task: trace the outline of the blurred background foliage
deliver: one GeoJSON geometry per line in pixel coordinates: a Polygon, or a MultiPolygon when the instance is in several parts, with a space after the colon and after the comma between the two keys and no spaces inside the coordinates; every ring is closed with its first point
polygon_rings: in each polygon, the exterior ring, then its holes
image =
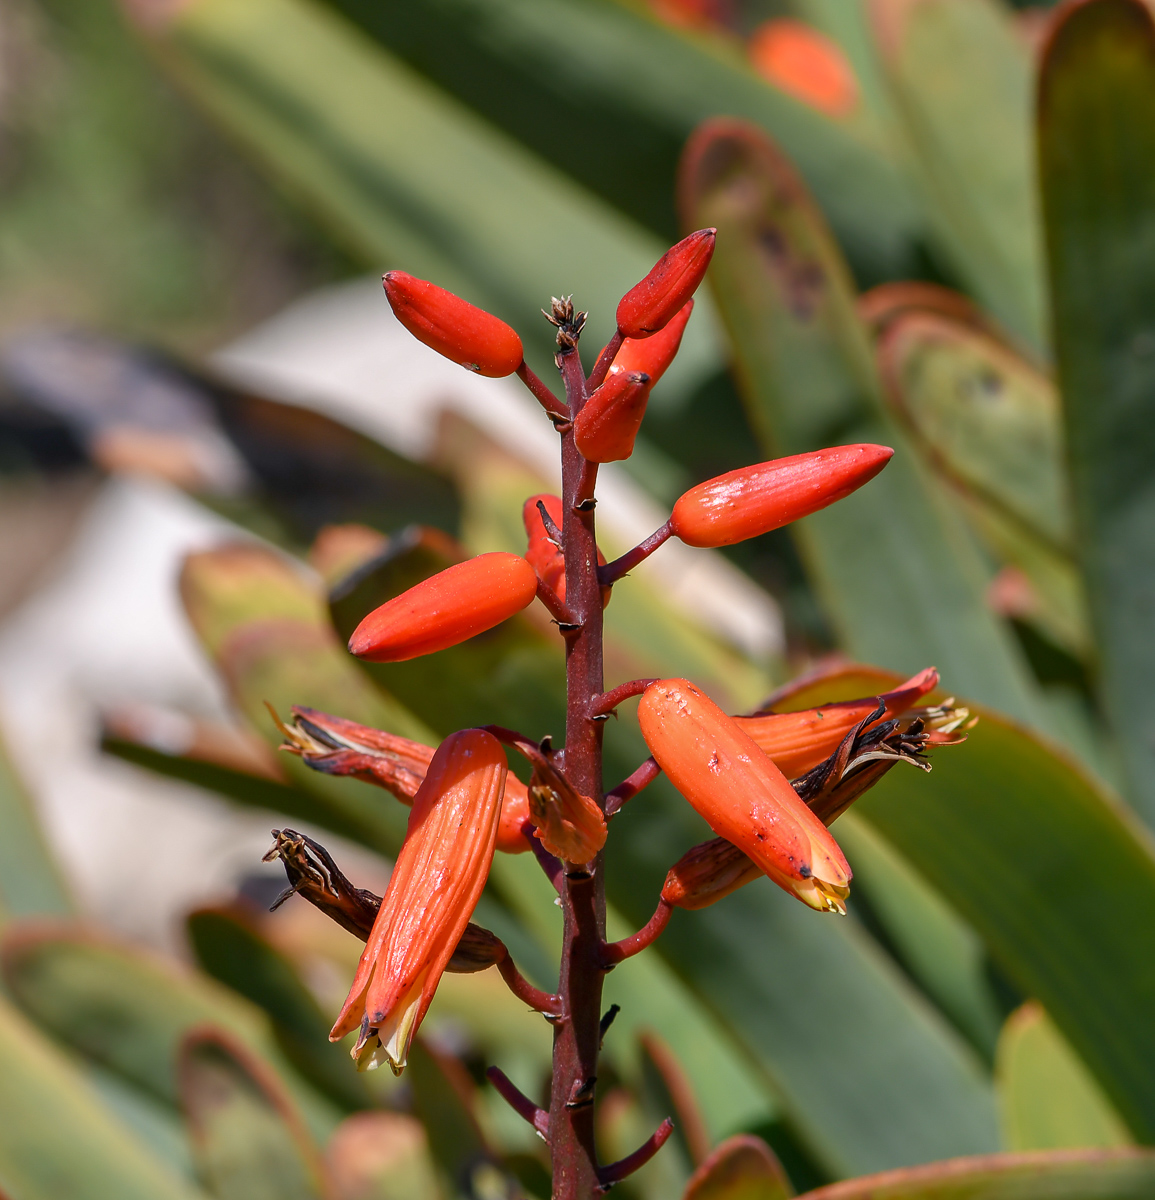
{"type": "MultiPolygon", "coordinates": [[[[1155,955],[1153,579],[1155,28],[1142,0],[1083,0],[1062,10],[986,0],[287,0],[7,0],[0,11],[0,526],[2,613],[23,612],[112,476],[145,475],[185,494],[215,532],[169,582],[229,704],[214,715],[92,699],[106,753],[321,837],[362,885],[382,890],[405,810],[364,783],[318,775],[282,754],[268,711],[303,703],[431,743],[464,724],[498,721],[537,737],[563,732],[562,662],[555,636],[530,613],[467,645],[407,664],[356,664],[342,643],[365,611],[464,553],[522,548],[521,501],[552,484],[514,426],[494,431],[497,390],[442,418],[427,453],[238,373],[217,350],[314,289],[394,265],[436,280],[516,324],[536,370],[551,369],[542,302],[562,287],[590,312],[587,355],[610,336],[615,302],[682,230],[716,224],[719,248],[676,367],[663,380],[622,483],[657,511],[689,484],[748,462],[840,442],[881,440],[898,450],[889,470],[847,502],[734,551],[710,569],[782,620],[782,635],[742,639],[644,572],[620,586],[607,613],[607,678],[686,673],[734,712],[750,711],[793,676],[786,708],[869,694],[930,663],[983,720],[926,778],[896,771],[836,825],[857,879],[849,920],[820,920],[760,880],[707,911],[678,915],[660,943],[606,981],[620,1014],[606,1039],[598,1131],[605,1160],[625,1154],[671,1111],[678,1136],[622,1189],[634,1199],[787,1196],[840,1179],[911,1167],[838,1196],[1122,1200],[1155,1192],[1155,955]],[[1043,1151],[946,1170],[939,1159],[1043,1151]]],[[[534,1097],[547,1091],[550,1033],[488,974],[447,978],[404,1078],[361,1077],[325,1036],[360,944],[296,899],[269,914],[271,875],[235,879],[193,910],[163,955],[86,921],[22,744],[0,759],[0,1192],[14,1200],[110,1196],[418,1198],[549,1195],[543,1147],[483,1083],[492,1062],[534,1097]]],[[[705,829],[662,781],[615,820],[607,878],[613,937],[646,920],[665,870],[705,829]]],[[[560,921],[547,883],[528,856],[499,856],[478,914],[539,986],[552,981],[560,921]]],[[[609,784],[646,754],[628,718],[606,728],[609,784]]],[[[386,357],[386,389],[412,369],[386,357]]]]}

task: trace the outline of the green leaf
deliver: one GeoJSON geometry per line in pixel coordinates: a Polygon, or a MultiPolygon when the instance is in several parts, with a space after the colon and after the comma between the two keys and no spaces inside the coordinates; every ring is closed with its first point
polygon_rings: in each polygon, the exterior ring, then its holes
{"type": "Polygon", "coordinates": [[[364,1084],[365,1076],[352,1070],[346,1046],[329,1043],[328,1035],[331,1024],[289,960],[273,946],[241,912],[227,909],[201,909],[190,914],[186,921],[190,944],[201,967],[211,976],[265,1011],[273,1023],[273,1031],[281,1050],[302,1076],[345,1110],[371,1107],[374,1099],[364,1084]]]}
{"type": "Polygon", "coordinates": [[[1009,1016],[1000,1038],[996,1073],[1006,1143],[1010,1149],[1025,1150],[1126,1145],[1130,1140],[1127,1131],[1089,1073],[1039,1006],[1031,1001],[1009,1016]]]}
{"type": "Polygon", "coordinates": [[[59,869],[52,856],[37,818],[32,800],[27,794],[9,758],[2,741],[0,741],[0,918],[37,915],[68,916],[74,909],[59,869]]]}
{"type": "MultiPolygon", "coordinates": [[[[268,170],[318,214],[347,246],[374,265],[401,266],[495,312],[518,328],[532,361],[545,371],[552,360],[552,332],[539,310],[562,284],[590,313],[588,338],[602,344],[612,336],[617,299],[649,271],[666,246],[432,84],[327,9],[306,0],[192,0],[149,27],[162,62],[225,129],[245,144],[268,170]]],[[[703,311],[688,331],[679,359],[667,377],[666,388],[697,381],[717,370],[722,361],[714,324],[703,311]]]]}
{"type": "Polygon", "coordinates": [[[1155,440],[1155,36],[1151,12],[1140,0],[1099,0],[1067,7],[1053,32],[1043,61],[1039,105],[1039,152],[1056,354],[1070,460],[1077,543],[1097,643],[1100,698],[1118,740],[1131,801],[1149,822],[1155,821],[1155,651],[1150,619],[1155,597],[1155,440]]]}
{"type": "Polygon", "coordinates": [[[683,1194],[682,1200],[788,1200],[794,1193],[780,1163],[769,1146],[759,1138],[747,1134],[731,1137],[714,1149],[693,1174],[683,1194]]]}
{"type": "Polygon", "coordinates": [[[275,1067],[316,1132],[325,1136],[336,1123],[336,1112],[286,1066],[263,1016],[239,997],[205,977],[177,969],[162,959],[65,927],[32,927],[10,931],[2,945],[3,981],[14,1000],[42,1029],[173,1106],[178,1102],[176,1055],[181,1038],[192,1028],[206,1023],[222,1028],[275,1067]]]}
{"type": "MultiPolygon", "coordinates": [[[[14,1200],[126,1200],[193,1200],[203,1194],[145,1149],[110,1111],[76,1067],[6,1002],[0,999],[0,1106],[5,1118],[0,1122],[0,1192],[14,1200]]],[[[59,1040],[64,1047],[73,1045],[66,1029],[59,1040]]]]}
{"type": "Polygon", "coordinates": [[[993,1059],[1002,1019],[986,975],[984,946],[974,932],[953,912],[938,893],[870,825],[851,810],[837,820],[836,838],[853,865],[855,890],[865,898],[907,970],[946,1015],[988,1061],[993,1059]]]}
{"type": "Polygon", "coordinates": [[[955,490],[973,527],[997,559],[1021,569],[1031,585],[1034,603],[1029,614],[1054,641],[1079,657],[1091,649],[1081,582],[1070,557],[1072,525],[1058,397],[1051,381],[990,333],[930,314],[914,313],[893,319],[880,340],[877,357],[889,400],[932,467],[955,490]]]}
{"type": "Polygon", "coordinates": [[[948,264],[987,309],[1036,351],[1045,341],[1039,237],[1030,148],[1031,62],[1026,42],[1015,29],[1006,6],[991,0],[875,0],[873,10],[882,58],[914,156],[915,171],[927,197],[929,222],[948,264]]]}
{"type": "Polygon", "coordinates": [[[847,499],[793,526],[812,578],[845,650],[853,656],[907,673],[936,664],[951,687],[1025,719],[1034,717],[1037,701],[1019,652],[983,603],[984,570],[960,517],[923,472],[901,432],[883,412],[867,336],[855,311],[854,292],[844,261],[796,171],[774,146],[750,127],[721,121],[699,131],[687,153],[683,178],[686,223],[715,224],[719,231],[711,272],[712,287],[734,346],[736,371],[753,424],[767,453],[792,454],[838,443],[878,442],[895,447],[896,454],[881,475],[847,499]]]}
{"type": "Polygon", "coordinates": [[[375,1110],[350,1116],[337,1129],[326,1147],[326,1159],[340,1196],[356,1196],[360,1200],[439,1200],[441,1194],[429,1154],[426,1133],[420,1122],[407,1114],[375,1110]]]}
{"type": "Polygon", "coordinates": [[[677,236],[673,197],[678,154],[695,124],[720,112],[745,117],[775,135],[799,164],[855,262],[870,277],[909,273],[923,215],[895,155],[868,109],[837,121],[779,91],[752,72],[739,42],[674,29],[650,17],[640,6],[601,0],[420,0],[401,6],[379,5],[367,0],[329,0],[333,6],[482,115],[664,237],[677,236]],[[582,112],[561,137],[557,135],[558,112],[582,112]]]}
{"type": "Polygon", "coordinates": [[[1029,1200],[1147,1200],[1155,1183],[1155,1153],[1122,1147],[1111,1150],[1056,1151],[1025,1155],[1010,1154],[923,1166],[845,1182],[805,1193],[799,1200],[1029,1200]]]}
{"type": "Polygon", "coordinates": [[[197,1170],[208,1190],[219,1200],[320,1200],[329,1193],[323,1178],[320,1156],[287,1095],[274,1076],[233,1037],[213,1028],[202,1028],[189,1033],[181,1042],[179,1054],[180,1099],[188,1122],[197,1170]]]}
{"type": "MultiPolygon", "coordinates": [[[[318,580],[290,560],[263,546],[246,543],[189,556],[181,573],[181,593],[193,627],[209,655],[217,662],[240,710],[260,734],[276,747],[282,738],[265,707],[266,702],[284,717],[294,703],[344,715],[359,712],[361,722],[434,745],[438,739],[397,702],[379,692],[356,670],[328,624],[318,580]]],[[[321,776],[287,754],[280,761],[291,782],[316,796],[327,810],[334,810],[342,832],[356,830],[362,841],[387,854],[395,853],[405,832],[406,809],[379,789],[355,780],[321,776]]]]}
{"type": "Polygon", "coordinates": [[[903,854],[977,932],[1004,973],[1023,993],[1039,1000],[1140,1139],[1155,1137],[1155,1079],[1145,1065],[1155,1050],[1155,1030],[1149,1016],[1155,1006],[1155,979],[1149,969],[1151,932],[1155,925],[1155,857],[1146,836],[1131,814],[1063,752],[998,716],[985,712],[964,746],[934,755],[934,770],[929,779],[896,768],[856,806],[856,813],[865,818],[903,854]]]}

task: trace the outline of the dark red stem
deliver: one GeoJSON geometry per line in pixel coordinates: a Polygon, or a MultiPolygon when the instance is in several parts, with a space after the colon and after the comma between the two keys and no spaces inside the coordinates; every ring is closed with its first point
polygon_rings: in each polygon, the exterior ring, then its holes
{"type": "Polygon", "coordinates": [[[496,964],[501,975],[512,993],[535,1011],[551,1016],[557,1016],[559,1002],[558,997],[536,988],[523,977],[508,954],[496,964]]]}
{"type": "Polygon", "coordinates": [[[523,1094],[498,1067],[492,1066],[486,1070],[487,1077],[498,1092],[516,1113],[529,1123],[544,1140],[549,1138],[549,1116],[547,1112],[523,1094]]]}
{"type": "Polygon", "coordinates": [[[623,341],[622,334],[616,330],[614,335],[601,353],[588,379],[587,388],[591,392],[601,385],[623,341]]]}
{"type": "Polygon", "coordinates": [[[598,580],[603,585],[612,585],[649,556],[668,540],[673,534],[672,520],[668,520],[665,524],[623,556],[598,569],[598,580]]]}
{"type": "Polygon", "coordinates": [[[632,680],[622,684],[594,698],[590,710],[590,716],[602,716],[611,714],[621,702],[629,698],[640,695],[652,684],[658,681],[654,678],[632,680]]]}
{"type": "Polygon", "coordinates": [[[652,918],[637,933],[618,942],[607,944],[604,949],[604,962],[607,967],[612,967],[644,950],[658,938],[668,924],[674,908],[661,897],[652,918]]]}
{"type": "Polygon", "coordinates": [[[604,1189],[621,1181],[641,1168],[659,1151],[673,1132],[673,1122],[667,1117],[655,1132],[644,1144],[631,1154],[615,1163],[600,1169],[598,1173],[599,1181],[604,1189]]]}
{"type": "Polygon", "coordinates": [[[570,625],[574,623],[573,615],[565,604],[557,595],[552,588],[539,578],[537,584],[537,597],[560,625],[570,625]]]}
{"type": "Polygon", "coordinates": [[[625,780],[607,793],[605,811],[607,818],[612,817],[623,807],[625,803],[651,783],[662,772],[654,757],[649,757],[625,780]]]}
{"type": "Polygon", "coordinates": [[[533,370],[523,361],[517,371],[517,375],[542,406],[555,423],[569,423],[570,415],[563,404],[533,370]]]}
{"type": "MultiPolygon", "coordinates": [[[[565,923],[559,975],[560,1016],[554,1023],[553,1071],[550,1106],[550,1140],[553,1175],[553,1200],[590,1200],[601,1187],[595,1150],[594,1095],[598,1062],[605,935],[604,854],[583,867],[567,866],[560,897],[565,923]]],[[[590,701],[604,691],[602,664],[602,598],[597,572],[597,550],[592,496],[593,474],[576,448],[572,429],[562,433],[562,546],[566,567],[566,603],[573,613],[576,627],[566,635],[567,696],[564,771],[572,787],[602,804],[602,722],[590,718],[590,701]]],[[[588,395],[576,343],[562,328],[557,359],[572,416],[576,419],[588,395]]]]}

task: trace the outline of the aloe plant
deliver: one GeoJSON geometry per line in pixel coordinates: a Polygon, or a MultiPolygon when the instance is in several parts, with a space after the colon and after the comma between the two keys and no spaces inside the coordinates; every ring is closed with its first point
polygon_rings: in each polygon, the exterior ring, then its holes
{"type": "MultiPolygon", "coordinates": [[[[678,362],[659,386],[642,429],[693,478],[702,446],[733,456],[710,471],[847,442],[884,442],[896,458],[869,488],[793,527],[807,586],[847,664],[774,694],[779,713],[885,692],[928,662],[981,721],[927,779],[899,768],[836,824],[864,902],[846,923],[812,920],[758,883],[681,922],[607,989],[624,1014],[606,1036],[606,1145],[621,1143],[652,1108],[654,1063],[635,1041],[640,1009],[670,1045],[702,1107],[706,1138],[676,1140],[624,1187],[635,1196],[782,1196],[838,1178],[836,1197],[1142,1197],[1153,1191],[1149,943],[1155,922],[1151,749],[1149,224],[1155,208],[1155,27],[1142,0],[1077,0],[1062,7],[1037,52],[999,0],[796,0],[789,11],[821,28],[857,76],[858,107],[834,117],[759,75],[748,52],[745,8],[707,28],[671,25],[645,5],[605,0],[420,0],[386,8],[349,0],[192,0],[155,11],[144,35],[169,74],[364,261],[434,278],[520,328],[529,365],[544,377],[552,350],[537,311],[562,280],[586,309],[595,349],[613,336],[615,303],[677,231],[716,226],[718,249],[678,362]],[[745,424],[736,440],[689,416],[741,402],[745,424]]],[[[78,935],[10,932],[4,972],[13,1002],[82,1063],[37,1061],[40,1077],[81,1097],[58,1111],[109,1152],[97,1168],[129,1195],[188,1113],[197,1131],[169,1188],[227,1190],[276,1178],[280,1194],[318,1194],[373,1175],[356,1150],[378,1144],[414,1197],[481,1187],[486,1177],[545,1196],[544,1166],[478,1087],[436,1049],[423,1060],[408,1113],[329,1057],[320,1013],[294,960],[256,917],[217,912],[191,918],[196,955],[219,984],[173,990],[165,969],[78,935]],[[91,1088],[115,1100],[116,1136],[92,1116],[91,1088]],[[202,1113],[207,1079],[232,1108],[202,1113]],[[225,1031],[196,1042],[192,1013],[225,1031]],[[275,1154],[282,1173],[260,1172],[260,1153],[275,1154]],[[71,1021],[87,1008],[117,1021],[71,1021]]],[[[281,741],[261,702],[319,709],[431,745],[462,726],[496,721],[539,737],[562,730],[565,683],[545,631],[518,616],[485,645],[466,644],[411,663],[354,664],[341,647],[364,614],[456,556],[525,552],[517,513],[525,493],[480,454],[454,464],[456,495],[424,518],[473,544],[405,534],[324,591],[272,552],[248,546],[189,562],[183,592],[192,622],[254,736],[281,741]]],[[[291,759],[262,774],[152,748],[118,730],[107,739],[114,753],[395,856],[403,838],[403,809],[363,783],[324,776],[291,759]]],[[[722,646],[637,580],[644,603],[618,597],[606,612],[606,654],[642,676],[672,661],[737,711],[783,683],[778,668],[722,646]]],[[[660,780],[619,819],[607,872],[612,937],[645,923],[665,869],[702,829],[660,780]]],[[[500,855],[478,913],[536,988],[553,988],[559,919],[534,862],[500,855]]],[[[70,910],[21,800],[4,801],[9,853],[0,864],[5,917],[70,910]]],[[[21,1174],[41,1151],[0,1143],[0,1187],[15,1195],[68,1195],[64,1176],[21,1174]]],[[[605,760],[619,778],[645,753],[627,722],[609,722],[605,760]]],[[[546,1063],[539,1045],[509,1072],[532,1095],[546,1063]]]]}

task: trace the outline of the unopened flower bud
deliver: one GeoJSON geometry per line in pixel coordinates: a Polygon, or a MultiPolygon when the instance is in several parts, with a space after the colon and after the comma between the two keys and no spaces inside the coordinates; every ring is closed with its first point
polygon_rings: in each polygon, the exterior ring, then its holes
{"type": "Polygon", "coordinates": [[[643,372],[611,372],[604,382],[589,398],[576,418],[574,429],[575,443],[580,453],[590,462],[604,463],[629,459],[644,416],[650,392],[650,376],[643,372]]]}
{"type": "Polygon", "coordinates": [[[928,668],[889,692],[861,699],[834,703],[803,711],[759,714],[754,716],[734,718],[737,723],[789,779],[795,779],[815,767],[833,753],[847,733],[882,706],[873,724],[904,713],[938,684],[938,672],[933,668],[928,668]]]}
{"type": "Polygon", "coordinates": [[[496,964],[508,957],[508,950],[502,941],[491,932],[470,922],[466,927],[446,967],[446,972],[461,974],[476,973],[496,964]]]}
{"type": "Polygon", "coordinates": [[[642,339],[626,338],[616,353],[608,375],[634,371],[643,372],[649,375],[651,388],[659,381],[672,362],[678,351],[687,324],[693,310],[694,300],[689,300],[675,316],[657,333],[642,339]]]}
{"type": "Polygon", "coordinates": [[[451,360],[483,376],[504,377],[517,371],[523,360],[523,348],[518,334],[503,321],[442,288],[401,271],[389,271],[382,278],[388,300],[399,321],[417,339],[451,360]]]}
{"type": "Polygon", "coordinates": [[[693,233],[668,250],[644,279],[628,292],[619,303],[616,316],[619,333],[626,338],[645,338],[664,328],[686,304],[702,281],[714,250],[716,230],[710,227],[693,233]]]}
{"type": "Polygon", "coordinates": [[[778,769],[739,726],[692,684],[680,678],[653,683],[644,694],[638,708],[639,725],[653,756],[674,785],[718,835],[736,846],[776,883],[815,909],[843,912],[851,872],[836,842],[778,769]]]}
{"type": "Polygon", "coordinates": [[[456,645],[501,623],[529,605],[536,595],[537,577],[532,566],[521,556],[494,551],[448,567],[381,605],[362,620],[349,640],[349,652],[368,661],[383,662],[404,661],[456,645]]]}
{"type": "Polygon", "coordinates": [[[405,1067],[409,1046],[429,1006],[439,982],[463,936],[490,871],[507,768],[504,751],[495,738],[484,730],[472,729],[450,735],[438,748],[414,803],[404,841],[345,1004],[329,1036],[335,1042],[354,1030],[361,1030],[352,1054],[360,1067],[376,1067],[383,1058],[397,1074],[405,1067]]]}
{"type": "Polygon", "coordinates": [[[734,544],[783,526],[819,510],[847,496],[879,473],[894,453],[890,448],[869,443],[825,449],[775,460],[736,470],[702,483],[683,494],[675,504],[671,520],[674,533],[686,544],[698,547],[718,547],[734,544]]]}

